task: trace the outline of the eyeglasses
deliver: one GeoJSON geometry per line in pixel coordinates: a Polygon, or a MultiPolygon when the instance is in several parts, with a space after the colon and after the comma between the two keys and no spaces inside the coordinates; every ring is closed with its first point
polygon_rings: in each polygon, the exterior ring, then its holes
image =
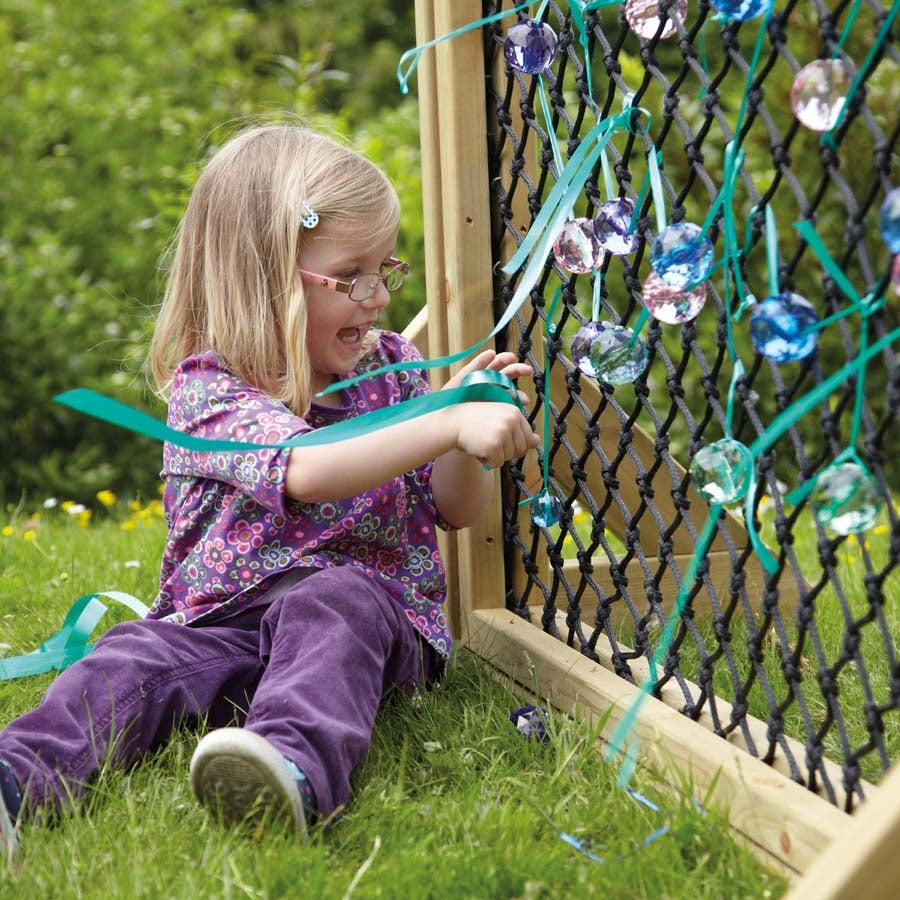
{"type": "Polygon", "coordinates": [[[353,302],[365,302],[372,297],[379,284],[383,283],[388,292],[394,292],[403,284],[409,274],[409,264],[394,257],[390,257],[381,264],[381,273],[368,273],[359,275],[348,281],[329,277],[303,269],[297,269],[302,274],[315,279],[319,285],[341,293],[346,293],[353,302]]]}

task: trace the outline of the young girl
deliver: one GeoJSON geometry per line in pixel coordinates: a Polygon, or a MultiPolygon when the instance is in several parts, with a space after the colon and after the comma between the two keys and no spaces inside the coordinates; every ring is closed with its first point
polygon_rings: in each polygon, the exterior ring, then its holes
{"type": "MultiPolygon", "coordinates": [[[[158,594],[148,618],[112,627],[89,656],[60,674],[38,706],[0,731],[0,841],[13,854],[16,818],[79,794],[103,764],[128,765],[165,739],[176,725],[202,716],[213,727],[195,748],[189,782],[199,802],[231,822],[277,810],[303,834],[313,817],[329,818],[349,801],[351,774],[367,752],[379,700],[390,686],[426,685],[440,675],[452,639],[444,613],[445,581],[434,528],[461,528],[474,523],[491,497],[494,467],[522,456],[539,442],[527,420],[513,404],[469,401],[334,443],[280,450],[196,452],[165,444],[163,472],[168,533],[158,594]]],[[[340,378],[421,357],[403,337],[374,327],[409,268],[394,256],[399,216],[398,200],[386,177],[371,163],[335,141],[300,127],[274,124],[240,133],[217,152],[200,176],[185,213],[151,349],[151,370],[168,399],[168,425],[193,436],[271,444],[428,392],[424,371],[414,369],[380,374],[341,391],[317,395],[340,378]]],[[[455,388],[466,373],[489,368],[514,379],[532,372],[511,354],[485,351],[447,383],[455,388]]]]}

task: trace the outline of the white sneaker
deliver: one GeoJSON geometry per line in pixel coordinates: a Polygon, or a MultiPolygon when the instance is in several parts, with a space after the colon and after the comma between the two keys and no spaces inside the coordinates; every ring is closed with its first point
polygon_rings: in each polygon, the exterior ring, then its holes
{"type": "Polygon", "coordinates": [[[0,799],[0,859],[5,857],[7,866],[11,871],[18,860],[20,851],[17,828],[1,796],[0,799]]]}
{"type": "Polygon", "coordinates": [[[307,827],[300,791],[287,763],[279,751],[263,737],[241,728],[227,727],[211,731],[200,740],[192,757],[189,776],[192,789],[199,803],[228,823],[236,823],[249,819],[258,820],[271,811],[286,818],[305,838],[307,827]]]}

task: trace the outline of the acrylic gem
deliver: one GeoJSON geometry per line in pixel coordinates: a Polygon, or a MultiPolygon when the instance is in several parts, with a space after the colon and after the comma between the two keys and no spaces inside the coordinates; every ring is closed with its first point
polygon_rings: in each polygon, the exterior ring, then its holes
{"type": "Polygon", "coordinates": [[[867,469],[854,462],[845,462],[831,465],[820,473],[810,498],[810,505],[819,523],[838,534],[844,535],[864,531],[873,525],[879,514],[882,503],[877,483],[867,469]]]}
{"type": "Polygon", "coordinates": [[[649,360],[649,351],[644,341],[634,335],[630,329],[612,323],[592,322],[581,327],[574,336],[571,345],[572,362],[585,374],[609,384],[622,384],[632,382],[641,375],[646,368],[649,360]]]}
{"type": "Polygon", "coordinates": [[[539,527],[545,528],[554,526],[558,524],[562,515],[562,505],[559,499],[554,495],[546,491],[532,498],[529,505],[532,522],[539,527]]]}
{"type": "Polygon", "coordinates": [[[800,295],[788,292],[767,298],[753,307],[750,323],[751,340],[756,352],[779,363],[801,360],[812,354],[817,345],[818,331],[813,327],[820,321],[811,303],[800,295]]]}
{"type": "Polygon", "coordinates": [[[601,204],[593,221],[593,231],[602,249],[613,255],[627,255],[636,251],[639,241],[638,234],[630,233],[634,209],[633,203],[625,198],[618,198],[601,204]]]}
{"type": "Polygon", "coordinates": [[[696,318],[704,306],[707,296],[707,289],[705,281],[691,289],[683,289],[667,283],[652,271],[645,281],[642,288],[642,302],[652,317],[666,324],[683,324],[696,318]]]}
{"type": "Polygon", "coordinates": [[[551,26],[533,19],[525,19],[510,28],[504,41],[504,53],[506,61],[513,69],[528,74],[539,74],[547,70],[555,58],[557,50],[557,37],[551,26]]]}
{"type": "Polygon", "coordinates": [[[851,84],[851,76],[845,65],[839,60],[828,59],[815,61],[802,68],[795,78],[790,93],[790,101],[792,110],[797,119],[810,130],[817,132],[827,132],[835,125],[846,101],[846,97],[851,84]]]}
{"type": "Polygon", "coordinates": [[[602,264],[605,254],[595,235],[592,220],[585,218],[579,218],[565,223],[558,232],[553,249],[556,260],[566,270],[575,274],[581,274],[589,272],[602,264]]]}
{"type": "MultiPolygon", "coordinates": [[[[646,40],[650,40],[656,36],[662,22],[662,18],[660,10],[660,0],[628,0],[625,4],[625,18],[630,29],[639,37],[646,40]]],[[[676,33],[677,29],[674,18],[683,24],[686,20],[688,5],[687,0],[673,0],[665,16],[665,23],[659,37],[667,38],[676,33]]]]}
{"type": "Polygon", "coordinates": [[[900,253],[893,260],[891,271],[891,284],[896,295],[900,297],[900,253]]]}
{"type": "Polygon", "coordinates": [[[703,235],[699,226],[689,222],[681,222],[669,226],[653,240],[650,253],[650,261],[655,272],[665,281],[677,287],[694,286],[706,280],[711,272],[714,256],[714,248],[709,238],[703,235]]]}
{"type": "Polygon", "coordinates": [[[712,0],[712,4],[719,13],[734,21],[746,21],[763,15],[773,6],[774,0],[712,0]]]}
{"type": "Polygon", "coordinates": [[[689,469],[692,482],[697,491],[707,502],[729,504],[740,501],[748,492],[753,472],[753,458],[749,449],[743,444],[731,438],[724,438],[703,447],[695,454],[689,469]]]}
{"type": "Polygon", "coordinates": [[[883,238],[892,255],[900,253],[900,187],[897,187],[888,192],[880,210],[880,227],[883,238]]]}

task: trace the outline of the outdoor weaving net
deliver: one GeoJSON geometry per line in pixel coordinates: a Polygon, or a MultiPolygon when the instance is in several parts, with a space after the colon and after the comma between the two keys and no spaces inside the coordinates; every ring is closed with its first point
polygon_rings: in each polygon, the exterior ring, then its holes
{"type": "MultiPolygon", "coordinates": [[[[545,443],[538,466],[508,465],[504,477],[504,520],[509,608],[627,679],[642,683],[666,635],[665,624],[680,594],[685,606],[658,662],[654,693],[712,729],[848,811],[900,753],[900,670],[897,659],[900,529],[893,489],[900,484],[900,380],[897,288],[891,285],[891,254],[879,230],[879,210],[894,182],[900,138],[900,57],[890,3],[778,2],[770,16],[729,24],[704,1],[694,1],[671,37],[639,38],[627,24],[624,4],[584,11],[584,37],[571,13],[585,4],[549,3],[539,12],[559,39],[557,59],[540,77],[511,68],[504,60],[504,41],[512,16],[484,26],[497,322],[506,314],[524,270],[502,271],[538,216],[561,172],[592,126],[630,106],[643,108],[639,126],[617,132],[606,147],[607,176],[598,158],[579,195],[572,215],[592,219],[609,193],[636,201],[639,245],[632,255],[605,257],[596,301],[597,272],[572,275],[551,254],[499,341],[535,366],[533,420],[545,443]],[[714,269],[700,315],[680,325],[640,319],[661,197],[650,189],[649,148],[657,149],[668,222],[705,222],[719,264],[727,254],[726,215],[732,215],[739,251],[714,269]],[[729,434],[753,450],[757,486],[746,509],[773,561],[767,570],[747,536],[745,507],[738,503],[718,517],[709,551],[695,549],[712,508],[692,487],[688,467],[699,449],[729,434]],[[819,331],[818,350],[803,360],[780,364],[755,352],[748,331],[754,298],[767,297],[773,284],[808,298],[821,321],[845,311],[819,331]],[[859,533],[838,534],[811,511],[809,492],[789,496],[850,451],[876,481],[882,507],[874,524],[859,533]],[[612,385],[591,377],[572,361],[571,337],[599,311],[599,320],[633,328],[649,348],[649,364],[633,382],[612,385]],[[841,59],[855,86],[837,127],[826,137],[800,124],[790,109],[791,84],[807,62],[841,59]],[[545,491],[562,501],[559,524],[535,524],[527,502],[545,491]],[[732,194],[717,210],[729,141],[744,151],[732,194]],[[835,263],[831,270],[794,222],[809,221],[835,263]],[[827,380],[874,346],[866,365],[827,380]],[[842,273],[858,293],[855,307],[839,283],[842,273]],[[765,208],[774,214],[767,232],[765,208]]],[[[510,2],[485,2],[484,16],[513,8],[510,2]]]]}

